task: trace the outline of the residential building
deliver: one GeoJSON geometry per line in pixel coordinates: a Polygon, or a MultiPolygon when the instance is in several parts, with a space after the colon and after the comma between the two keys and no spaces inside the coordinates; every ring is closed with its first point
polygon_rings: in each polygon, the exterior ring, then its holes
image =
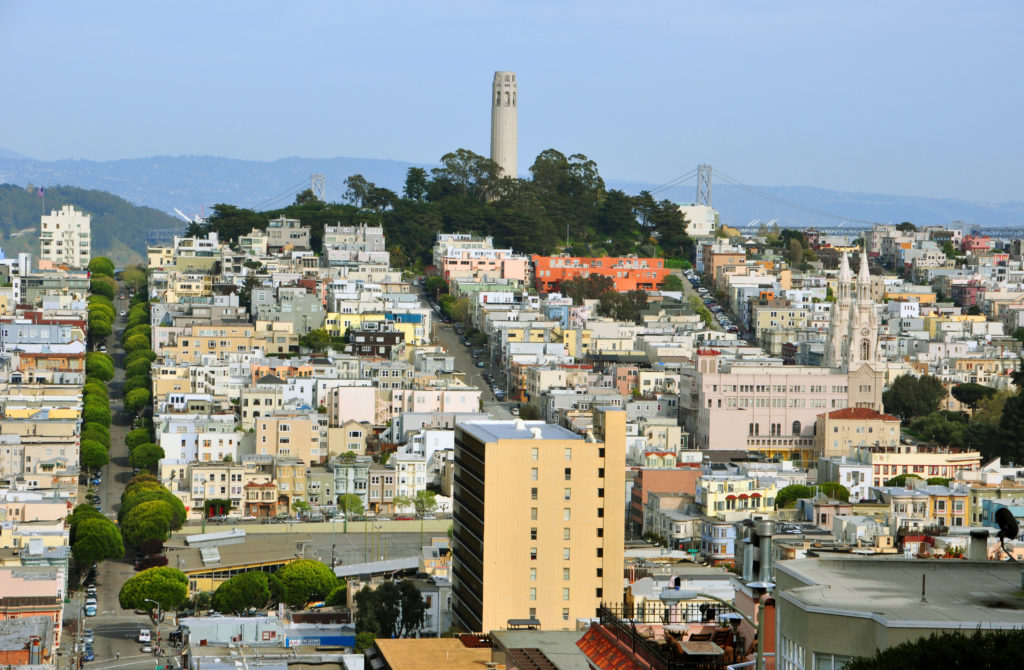
{"type": "Polygon", "coordinates": [[[820,414],[816,420],[814,430],[814,451],[818,459],[847,456],[851,455],[857,447],[875,446],[886,447],[898,447],[900,443],[900,419],[867,407],[849,407],[820,414]]]}
{"type": "Polygon", "coordinates": [[[41,216],[40,243],[40,260],[52,262],[54,265],[76,270],[86,269],[91,258],[91,217],[87,214],[78,211],[71,205],[65,205],[59,210],[52,210],[50,215],[41,216]]]}
{"type": "Polygon", "coordinates": [[[453,577],[455,622],[467,630],[488,631],[507,627],[510,619],[532,619],[545,629],[571,629],[576,618],[590,618],[604,598],[618,598],[622,587],[624,510],[625,414],[620,411],[606,411],[596,415],[594,437],[584,437],[549,423],[520,421],[468,421],[456,426],[455,455],[453,577]],[[510,505],[509,500],[520,500],[523,504],[510,505]]]}
{"type": "Polygon", "coordinates": [[[592,258],[566,256],[542,256],[534,254],[531,258],[534,268],[534,280],[536,289],[543,293],[548,293],[558,291],[563,281],[600,274],[613,280],[615,291],[622,292],[639,289],[649,291],[658,290],[670,272],[661,258],[616,257],[592,258]]]}

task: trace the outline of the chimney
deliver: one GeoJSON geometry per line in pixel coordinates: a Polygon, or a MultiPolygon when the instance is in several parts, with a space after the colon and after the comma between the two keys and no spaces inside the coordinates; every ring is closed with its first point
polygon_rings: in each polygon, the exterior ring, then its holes
{"type": "Polygon", "coordinates": [[[764,582],[771,582],[772,566],[771,567],[772,547],[772,537],[776,530],[776,525],[774,521],[770,520],[759,520],[756,524],[756,531],[760,552],[759,581],[764,582]]]}
{"type": "Polygon", "coordinates": [[[41,639],[37,636],[32,636],[29,640],[29,665],[37,665],[41,664],[41,654],[42,650],[41,643],[41,639]]]}
{"type": "Polygon", "coordinates": [[[987,549],[989,533],[988,529],[974,529],[970,531],[970,537],[967,555],[968,560],[987,560],[988,556],[987,549]]]}

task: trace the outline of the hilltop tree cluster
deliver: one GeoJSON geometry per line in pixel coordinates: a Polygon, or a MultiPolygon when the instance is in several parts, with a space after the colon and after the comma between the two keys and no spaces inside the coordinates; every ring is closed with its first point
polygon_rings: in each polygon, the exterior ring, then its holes
{"type": "Polygon", "coordinates": [[[324,225],[383,225],[394,266],[420,269],[431,263],[431,249],[438,232],[463,232],[494,237],[496,244],[523,253],[554,254],[568,249],[573,255],[590,256],[634,254],[684,259],[693,257],[693,243],[685,231],[685,221],[676,204],[666,200],[658,201],[647,191],[633,197],[619,190],[606,188],[595,163],[580,153],[567,156],[552,148],[541,153],[530,168],[530,179],[501,177],[495,162],[462,148],[441,158],[441,166],[430,170],[409,168],[401,196],[354,174],[346,180],[345,203],[325,203],[315,199],[309,191],[300,194],[293,205],[279,210],[260,212],[218,203],[206,224],[193,224],[188,231],[193,236],[216,230],[222,240],[233,241],[254,228],[265,229],[269,220],[281,216],[299,219],[311,228],[311,244],[315,250],[322,245],[324,225]]]}

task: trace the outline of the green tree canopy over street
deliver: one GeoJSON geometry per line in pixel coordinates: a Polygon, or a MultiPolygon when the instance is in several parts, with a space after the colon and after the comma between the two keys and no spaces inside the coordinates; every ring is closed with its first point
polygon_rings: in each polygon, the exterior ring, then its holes
{"type": "Polygon", "coordinates": [[[308,559],[299,559],[284,566],[275,573],[282,583],[286,592],[286,602],[293,607],[302,607],[312,601],[323,599],[338,585],[338,581],[330,567],[319,561],[308,559]]]}
{"type": "Polygon", "coordinates": [[[162,542],[168,539],[170,532],[173,512],[170,506],[164,500],[153,500],[139,503],[123,516],[121,524],[125,539],[131,544],[136,547],[147,541],[157,540],[162,542]]]}
{"type": "Polygon", "coordinates": [[[80,462],[82,467],[90,469],[101,467],[109,463],[109,454],[106,446],[96,440],[82,440],[80,447],[80,462]]]}
{"type": "Polygon", "coordinates": [[[129,456],[130,464],[134,467],[151,470],[155,468],[159,461],[165,457],[165,453],[162,447],[153,443],[144,443],[131,451],[129,456]]]}
{"type": "Polygon", "coordinates": [[[135,609],[150,610],[154,609],[152,603],[145,602],[147,599],[156,601],[164,611],[176,610],[185,602],[188,592],[188,577],[178,569],[167,567],[155,567],[143,571],[132,577],[123,584],[119,593],[119,605],[125,609],[135,609]]]}
{"type": "Polygon", "coordinates": [[[91,352],[86,355],[86,371],[89,376],[95,377],[102,381],[107,382],[113,378],[114,372],[114,367],[112,359],[106,354],[98,352],[91,352]]]}
{"type": "Polygon", "coordinates": [[[95,516],[89,515],[75,525],[75,535],[72,547],[72,554],[78,566],[89,566],[100,561],[108,559],[121,559],[124,554],[124,547],[120,531],[111,521],[97,513],[95,516]]]}
{"type": "Polygon", "coordinates": [[[87,267],[90,273],[94,275],[99,275],[109,277],[113,277],[115,268],[114,264],[109,258],[98,256],[91,259],[87,267]]]}
{"type": "Polygon", "coordinates": [[[212,603],[214,609],[219,612],[227,614],[243,614],[252,608],[261,609],[267,607],[271,600],[271,593],[266,573],[259,571],[250,571],[232,577],[220,585],[213,594],[212,603]]]}

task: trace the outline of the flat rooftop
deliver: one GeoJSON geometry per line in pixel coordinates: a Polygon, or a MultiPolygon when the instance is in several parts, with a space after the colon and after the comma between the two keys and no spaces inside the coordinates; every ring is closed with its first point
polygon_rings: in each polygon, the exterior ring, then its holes
{"type": "Polygon", "coordinates": [[[804,559],[781,561],[776,564],[776,570],[807,585],[781,589],[775,595],[809,611],[837,612],[871,618],[886,626],[941,628],[1018,628],[1024,625],[1024,595],[1021,566],[1010,562],[960,560],[844,557],[804,559]],[[926,579],[926,602],[921,600],[922,576],[926,579]]]}
{"type": "Polygon", "coordinates": [[[485,667],[491,660],[492,651],[490,647],[467,647],[457,638],[422,638],[420,639],[376,639],[375,644],[392,670],[418,669],[438,666],[455,670],[466,668],[476,669],[485,667]]]}
{"type": "Polygon", "coordinates": [[[590,665],[586,656],[576,644],[586,631],[539,631],[523,630],[519,631],[504,630],[493,631],[490,635],[496,647],[503,647],[510,651],[521,649],[537,649],[559,670],[589,670],[590,665]]]}
{"type": "Polygon", "coordinates": [[[476,420],[460,423],[456,426],[485,443],[495,442],[499,440],[522,440],[537,439],[534,435],[534,429],[539,429],[539,439],[550,440],[584,440],[582,436],[563,427],[541,421],[503,420],[476,420]]]}

